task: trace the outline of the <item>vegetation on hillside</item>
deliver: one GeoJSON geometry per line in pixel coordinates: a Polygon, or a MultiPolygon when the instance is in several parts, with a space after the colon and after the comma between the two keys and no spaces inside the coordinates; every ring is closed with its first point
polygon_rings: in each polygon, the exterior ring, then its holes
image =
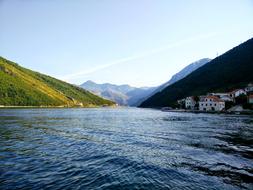
{"type": "Polygon", "coordinates": [[[0,58],[0,105],[4,105],[6,106],[10,105],[17,106],[70,106],[68,107],[77,106],[81,106],[88,107],[93,106],[110,105],[114,104],[112,101],[106,100],[99,97],[81,88],[76,86],[59,80],[43,74],[26,69],[20,66],[19,65],[1,57],[0,58]]]}
{"type": "Polygon", "coordinates": [[[177,82],[167,87],[162,91],[157,93],[142,103],[139,107],[156,107],[175,106],[177,100],[184,98],[188,96],[192,96],[203,95],[209,92],[227,92],[233,89],[243,87],[249,83],[253,81],[253,38],[252,38],[211,61],[202,67],[193,72],[189,75],[177,82]]]}

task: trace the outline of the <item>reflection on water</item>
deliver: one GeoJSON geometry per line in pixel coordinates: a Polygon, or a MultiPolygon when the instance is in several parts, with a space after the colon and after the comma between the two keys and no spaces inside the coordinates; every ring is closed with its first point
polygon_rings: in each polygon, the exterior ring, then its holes
{"type": "Polygon", "coordinates": [[[162,112],[156,110],[127,108],[111,109],[105,108],[101,109],[0,109],[0,189],[37,189],[41,188],[60,189],[171,189],[253,189],[253,118],[249,116],[218,115],[162,112]]]}

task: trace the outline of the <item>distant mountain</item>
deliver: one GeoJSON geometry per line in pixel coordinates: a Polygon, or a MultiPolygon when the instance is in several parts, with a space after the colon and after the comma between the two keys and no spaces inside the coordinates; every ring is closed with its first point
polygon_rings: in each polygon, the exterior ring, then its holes
{"type": "Polygon", "coordinates": [[[191,73],[184,78],[165,88],[160,92],[158,92],[143,102],[139,107],[155,107],[174,106],[177,100],[184,98],[188,96],[205,94],[209,92],[223,92],[228,91],[234,88],[239,88],[244,86],[248,83],[253,81],[253,38],[247,41],[216,58],[191,73]]]}
{"type": "Polygon", "coordinates": [[[107,83],[102,84],[98,84],[94,82],[89,80],[81,85],[80,86],[85,89],[89,91],[105,98],[116,102],[120,105],[136,106],[140,100],[150,94],[155,88],[150,88],[146,87],[144,88],[140,88],[132,87],[128,85],[118,85],[107,83]]]}
{"type": "Polygon", "coordinates": [[[209,62],[212,59],[204,58],[203,58],[189,65],[176,74],[172,76],[172,78],[167,82],[161,85],[161,86],[149,88],[149,87],[138,88],[132,87],[128,85],[117,85],[106,83],[102,84],[98,84],[90,80],[81,85],[84,89],[88,90],[98,95],[103,97],[114,101],[121,105],[138,106],[149,97],[160,91],[161,91],[168,86],[179,80],[183,78],[198,68],[209,62]]]}
{"type": "Polygon", "coordinates": [[[51,77],[22,67],[15,63],[1,57],[0,58],[0,105],[11,106],[66,106],[70,107],[75,106],[91,107],[96,106],[111,105],[115,104],[112,101],[106,100],[91,93],[81,88],[76,86],[51,77]]]}
{"type": "Polygon", "coordinates": [[[212,60],[208,58],[204,58],[190,64],[174,75],[173,75],[169,81],[157,87],[149,96],[149,97],[146,97],[146,99],[159,92],[161,91],[170,85],[182,79],[197,69],[201,67],[207,63],[211,61],[212,60]]]}
{"type": "Polygon", "coordinates": [[[182,79],[200,67],[201,67],[207,63],[211,61],[212,60],[208,58],[204,58],[202,59],[201,59],[197,61],[190,64],[184,68],[179,72],[172,76],[172,77],[168,82],[163,85],[165,87],[166,87],[182,79]]]}

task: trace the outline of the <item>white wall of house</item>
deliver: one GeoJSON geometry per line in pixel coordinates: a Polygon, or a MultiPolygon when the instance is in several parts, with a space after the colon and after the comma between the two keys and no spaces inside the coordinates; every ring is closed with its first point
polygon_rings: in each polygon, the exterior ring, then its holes
{"type": "Polygon", "coordinates": [[[241,95],[246,95],[246,93],[243,89],[239,89],[235,91],[230,94],[231,97],[234,98],[235,98],[241,95]]]}
{"type": "Polygon", "coordinates": [[[246,92],[243,90],[241,89],[235,92],[235,97],[237,97],[241,95],[246,95],[246,92]]]}
{"type": "Polygon", "coordinates": [[[210,98],[205,98],[205,99],[199,102],[199,110],[204,111],[220,111],[224,109],[225,109],[225,102],[221,101],[215,101],[214,99],[210,98]]]}
{"type": "Polygon", "coordinates": [[[193,99],[192,97],[187,97],[185,100],[185,108],[188,109],[192,109],[193,110],[196,104],[196,103],[193,99]]]}
{"type": "Polygon", "coordinates": [[[220,96],[220,99],[226,102],[227,102],[234,101],[232,100],[234,99],[229,96],[220,96]]]}

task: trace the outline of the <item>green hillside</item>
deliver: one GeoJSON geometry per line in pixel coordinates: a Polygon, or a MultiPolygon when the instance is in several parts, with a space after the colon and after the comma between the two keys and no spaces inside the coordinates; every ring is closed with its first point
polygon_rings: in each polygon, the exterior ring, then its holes
{"type": "Polygon", "coordinates": [[[22,67],[17,64],[5,59],[0,56],[0,105],[23,106],[69,106],[67,107],[78,106],[89,107],[107,105],[113,105],[114,103],[108,100],[103,99],[79,87],[67,83],[43,74],[26,69],[22,67]]]}
{"type": "Polygon", "coordinates": [[[177,100],[184,98],[188,96],[197,95],[203,95],[209,92],[225,92],[233,89],[242,87],[246,86],[249,82],[253,82],[253,38],[252,38],[211,61],[198,69],[179,81],[169,86],[162,91],[156,94],[149,98],[140,105],[140,107],[157,107],[174,106],[177,100]]]}

